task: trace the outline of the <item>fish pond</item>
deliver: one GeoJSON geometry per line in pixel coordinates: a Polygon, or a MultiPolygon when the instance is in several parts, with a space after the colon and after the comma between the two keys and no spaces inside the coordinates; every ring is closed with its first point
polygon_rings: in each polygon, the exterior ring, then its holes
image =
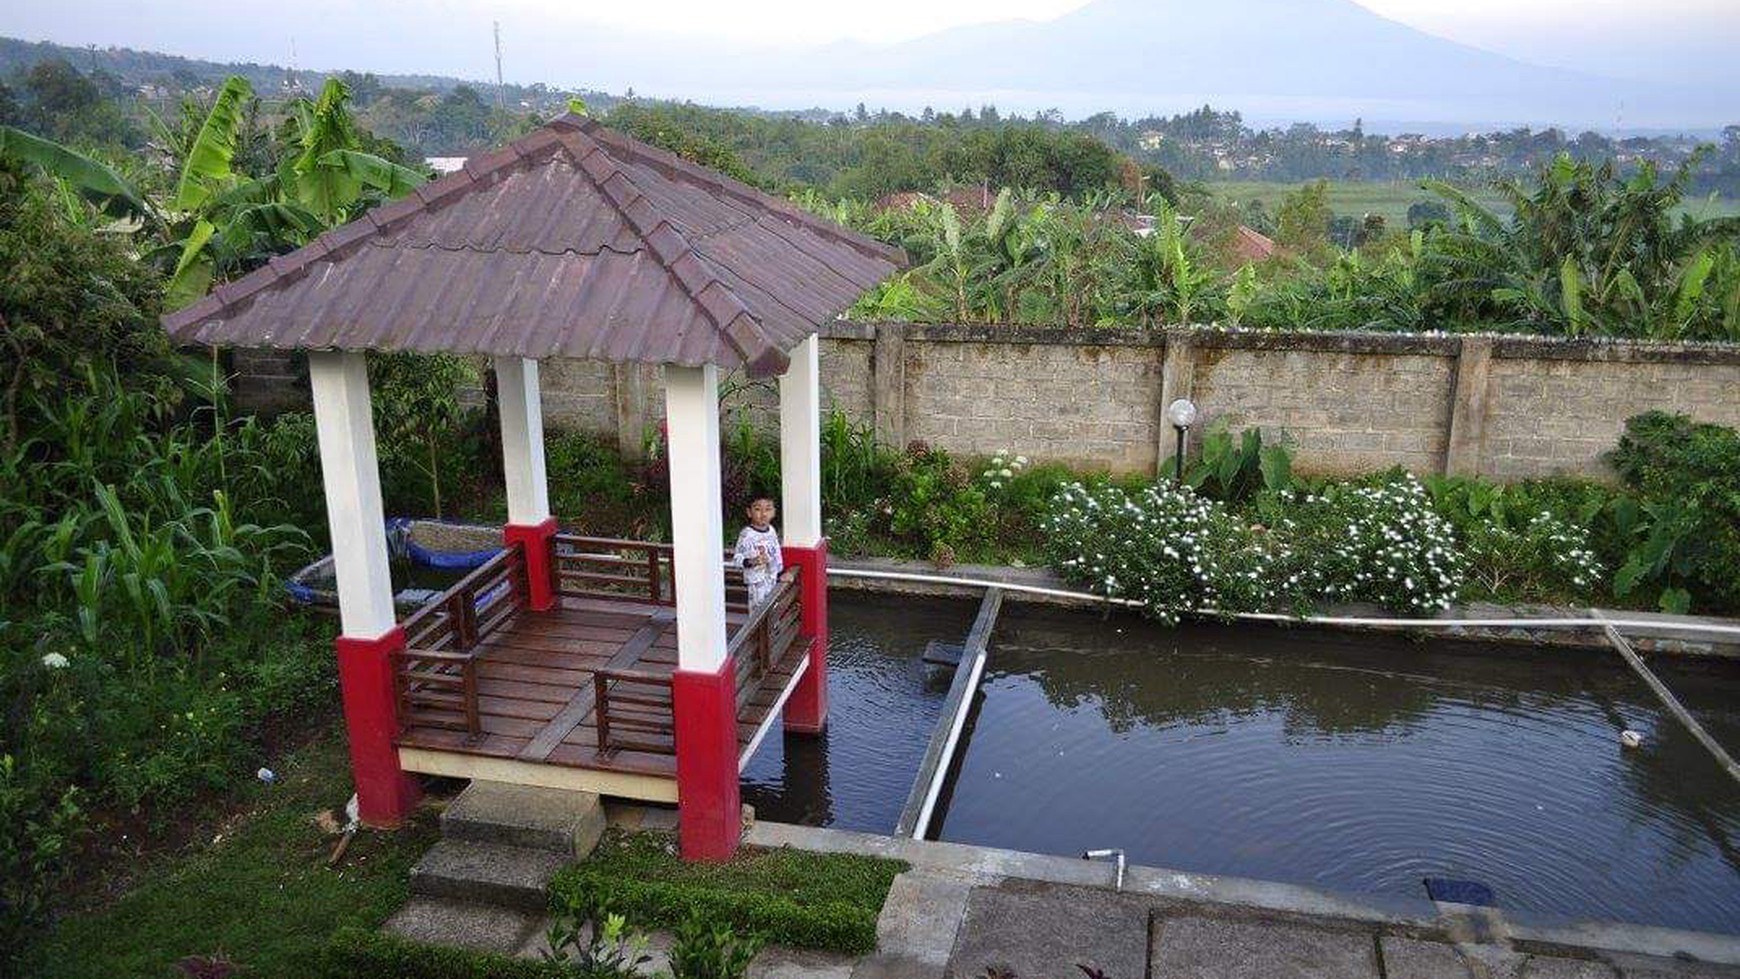
{"type": "MultiPolygon", "coordinates": [[[[1005,603],[990,642],[987,664],[928,835],[945,840],[1072,856],[1089,849],[1122,847],[1132,863],[1356,892],[1421,896],[1426,876],[1478,881],[1508,909],[1740,934],[1740,788],[1611,653],[1239,624],[1163,628],[1134,616],[1005,603]],[[1629,728],[1644,735],[1640,748],[1622,748],[1618,734],[1629,728]]],[[[831,724],[821,738],[770,738],[743,773],[743,796],[767,819],[890,833],[905,805],[952,674],[920,659],[929,641],[961,642],[978,603],[835,591],[830,610],[831,724]]],[[[1740,749],[1740,664],[1655,657],[1651,663],[1719,742],[1740,749]]]]}

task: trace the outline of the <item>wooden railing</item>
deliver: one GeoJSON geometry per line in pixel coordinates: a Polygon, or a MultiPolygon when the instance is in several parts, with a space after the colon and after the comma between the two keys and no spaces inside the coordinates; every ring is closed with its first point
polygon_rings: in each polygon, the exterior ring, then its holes
{"type": "Polygon", "coordinates": [[[659,543],[559,534],[555,537],[556,563],[556,591],[560,596],[582,598],[601,598],[666,606],[674,605],[672,545],[659,543]]]}
{"type": "MultiPolygon", "coordinates": [[[[556,591],[561,596],[638,602],[669,607],[674,605],[674,569],[672,544],[559,534],[555,537],[556,557],[556,591]]],[[[727,611],[748,612],[748,597],[743,568],[732,566],[733,552],[724,551],[727,611]]]]}
{"type": "Polygon", "coordinates": [[[770,597],[753,609],[750,616],[731,638],[727,648],[727,657],[735,672],[736,708],[739,718],[765,676],[782,665],[797,642],[801,628],[800,568],[790,568],[783,571],[770,597]]]}
{"type": "MultiPolygon", "coordinates": [[[[602,669],[594,673],[595,712],[599,755],[604,758],[626,749],[668,755],[675,753],[671,674],[632,669],[602,669]]],[[[733,669],[736,691],[735,715],[740,719],[766,676],[781,669],[796,650],[802,649],[800,569],[792,568],[783,572],[770,598],[750,611],[749,617],[734,631],[727,648],[727,659],[733,669]]]]}
{"type": "Polygon", "coordinates": [[[500,628],[523,606],[527,593],[526,570],[522,546],[513,543],[401,623],[408,645],[396,654],[394,676],[400,729],[412,725],[462,730],[475,739],[482,735],[478,713],[475,657],[481,640],[500,628]]]}
{"type": "Polygon", "coordinates": [[[593,673],[598,754],[602,757],[608,757],[623,749],[674,756],[674,711],[672,695],[673,674],[633,669],[606,669],[593,673]]]}
{"type": "MultiPolygon", "coordinates": [[[[506,624],[524,606],[528,592],[523,546],[514,543],[401,623],[408,643],[395,657],[394,677],[400,727],[418,726],[461,730],[474,739],[482,736],[478,705],[477,657],[481,641],[506,624]]],[[[672,547],[664,544],[560,534],[556,538],[556,592],[562,596],[674,606],[672,547]]],[[[800,568],[786,569],[768,600],[750,609],[742,569],[726,566],[727,611],[748,614],[732,634],[727,649],[737,691],[736,714],[740,719],[767,676],[780,670],[801,644],[800,568]]],[[[592,673],[598,750],[605,757],[624,750],[670,755],[675,753],[671,674],[641,669],[604,667],[592,673]]]]}

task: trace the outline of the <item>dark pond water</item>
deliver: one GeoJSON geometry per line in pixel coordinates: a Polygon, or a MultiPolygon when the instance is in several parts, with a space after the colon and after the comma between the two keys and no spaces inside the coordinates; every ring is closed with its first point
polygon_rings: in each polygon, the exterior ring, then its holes
{"type": "Polygon", "coordinates": [[[916,774],[951,678],[948,670],[922,665],[921,654],[930,639],[960,642],[971,625],[978,603],[868,595],[847,591],[830,593],[830,719],[821,736],[785,736],[773,731],[742,772],[742,797],[765,819],[885,833],[893,831],[916,774]]]}
{"type": "MultiPolygon", "coordinates": [[[[1121,846],[1135,863],[1365,892],[1420,895],[1423,876],[1452,876],[1485,882],[1505,908],[1740,933],[1740,789],[1613,656],[1500,646],[1436,643],[1240,625],[1161,629],[1136,618],[1004,606],[972,724],[935,832],[942,839],[1061,854],[1121,846]],[[1642,749],[1621,749],[1616,734],[1627,727],[1645,734],[1642,749]]],[[[1740,739],[1740,669],[1669,665],[1666,680],[1726,744],[1740,739]]]]}
{"type": "MultiPolygon", "coordinates": [[[[1423,896],[1422,877],[1449,876],[1484,881],[1507,908],[1740,934],[1740,790],[1613,656],[1506,646],[1422,642],[1321,631],[1240,625],[1162,629],[1136,618],[1004,604],[985,679],[931,835],[957,841],[1073,856],[1088,848],[1123,847],[1134,863],[1363,892],[1423,896]],[[1644,732],[1643,748],[1622,750],[1616,734],[1627,727],[1644,732]]],[[[950,676],[918,661],[928,640],[961,641],[978,604],[835,592],[831,597],[831,719],[822,738],[770,736],[743,774],[743,795],[765,819],[891,832],[910,788],[950,676]]],[[[1664,679],[1729,749],[1740,748],[1740,666],[1656,659],[1664,679]]]]}

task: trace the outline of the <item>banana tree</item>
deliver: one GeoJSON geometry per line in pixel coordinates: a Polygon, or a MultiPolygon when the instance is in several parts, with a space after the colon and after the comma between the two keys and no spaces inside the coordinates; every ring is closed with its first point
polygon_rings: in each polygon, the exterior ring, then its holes
{"type": "Polygon", "coordinates": [[[360,150],[361,142],[348,109],[349,89],[339,79],[328,79],[314,104],[301,99],[292,106],[301,152],[281,165],[278,178],[289,191],[287,195],[329,227],[350,219],[373,191],[388,198],[403,196],[426,180],[423,174],[360,150]]]}
{"type": "Polygon", "coordinates": [[[1740,239],[1740,219],[1696,220],[1676,213],[1690,177],[1690,164],[1683,165],[1673,178],[1662,182],[1647,162],[1627,177],[1617,176],[1610,162],[1597,167],[1562,156],[1541,170],[1532,188],[1510,180],[1497,185],[1513,211],[1507,221],[1451,186],[1429,181],[1425,186],[1450,202],[1458,213],[1458,225],[1430,238],[1423,267],[1433,278],[1428,295],[1468,319],[1494,320],[1538,331],[1571,334],[1640,335],[1663,339],[1732,336],[1732,281],[1722,260],[1740,239]]]}
{"type": "Polygon", "coordinates": [[[1157,213],[1152,233],[1136,239],[1133,249],[1131,293],[1137,315],[1152,326],[1167,320],[1183,325],[1190,325],[1205,308],[1219,302],[1215,273],[1195,256],[1182,222],[1171,206],[1162,200],[1157,202],[1157,213]]]}
{"type": "Polygon", "coordinates": [[[68,148],[9,127],[0,127],[0,151],[34,164],[107,214],[132,219],[156,244],[145,249],[146,258],[167,271],[166,304],[173,309],[203,296],[214,281],[242,274],[276,255],[300,246],[325,229],[351,219],[376,200],[402,196],[424,181],[424,175],[363,151],[347,107],[349,92],[341,82],[329,80],[316,103],[300,101],[291,107],[298,153],[288,156],[273,174],[254,178],[234,166],[252,90],[247,80],[235,75],[225,82],[176,167],[175,192],[165,201],[154,201],[106,165],[68,148]]]}
{"type": "Polygon", "coordinates": [[[64,193],[74,194],[87,201],[101,213],[114,218],[161,222],[160,215],[133,184],[107,165],[54,142],[10,126],[0,126],[0,154],[35,166],[53,178],[64,193]]]}

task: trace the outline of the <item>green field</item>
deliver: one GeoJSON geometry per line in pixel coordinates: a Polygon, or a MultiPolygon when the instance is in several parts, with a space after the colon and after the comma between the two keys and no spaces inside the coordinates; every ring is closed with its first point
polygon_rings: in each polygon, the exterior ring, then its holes
{"type": "MultiPolygon", "coordinates": [[[[1440,199],[1413,182],[1402,181],[1359,182],[1349,181],[1329,181],[1328,203],[1336,215],[1358,217],[1370,213],[1381,214],[1390,228],[1406,228],[1408,207],[1415,202],[1440,199]]],[[[1254,181],[1218,181],[1205,184],[1216,196],[1232,201],[1260,200],[1270,214],[1274,214],[1283,197],[1299,188],[1303,184],[1254,181]]],[[[1740,215],[1740,200],[1719,198],[1688,200],[1679,210],[1700,219],[1740,215]]],[[[1503,213],[1508,211],[1501,197],[1494,191],[1484,188],[1466,188],[1476,200],[1503,213]]]]}

